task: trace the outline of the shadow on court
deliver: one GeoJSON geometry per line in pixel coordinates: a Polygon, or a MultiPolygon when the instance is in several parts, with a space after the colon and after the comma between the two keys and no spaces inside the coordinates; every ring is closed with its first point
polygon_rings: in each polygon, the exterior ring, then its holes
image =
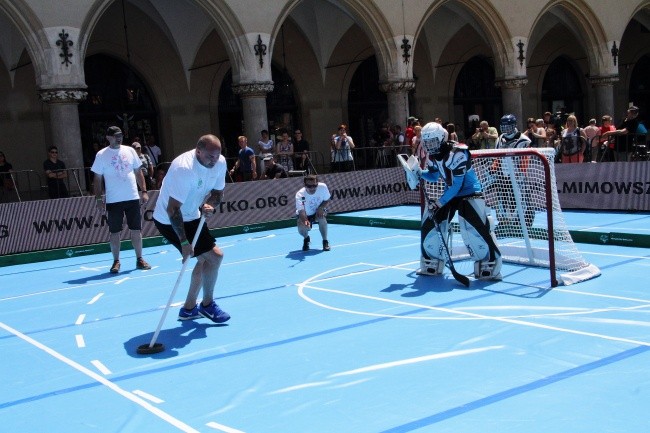
{"type": "Polygon", "coordinates": [[[101,281],[110,279],[115,278],[122,278],[130,274],[137,269],[127,270],[121,271],[116,274],[112,274],[107,271],[103,273],[99,274],[71,280],[63,281],[64,283],[76,285],[80,284],[84,284],[95,281],[101,281]]]}
{"type": "Polygon", "coordinates": [[[190,344],[193,340],[198,339],[207,338],[207,329],[229,326],[226,324],[220,324],[192,321],[179,321],[176,327],[169,329],[162,329],[157,338],[156,343],[162,343],[166,349],[161,352],[149,355],[143,355],[136,353],[139,345],[150,344],[154,332],[149,333],[133,337],[124,343],[124,347],[127,354],[132,357],[139,358],[147,356],[156,359],[166,359],[176,357],[180,353],[175,349],[180,349],[185,347],[190,344]]]}

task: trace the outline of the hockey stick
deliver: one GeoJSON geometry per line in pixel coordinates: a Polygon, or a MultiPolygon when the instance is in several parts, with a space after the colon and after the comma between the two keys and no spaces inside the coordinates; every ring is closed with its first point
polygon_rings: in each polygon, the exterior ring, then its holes
{"type": "MultiPolygon", "coordinates": [[[[160,332],[168,311],[170,307],[183,276],[190,258],[188,257],[183,263],[181,269],[160,320],[156,330],[155,331],[149,344],[144,344],[138,347],[137,352],[139,354],[153,354],[158,353],[164,350],[164,345],[155,342],[160,332]]],[[[202,214],[201,218],[191,244],[192,248],[194,248],[196,244],[201,231],[205,222],[205,215],[202,214]]]]}
{"type": "Polygon", "coordinates": [[[460,282],[462,284],[466,287],[470,287],[470,281],[468,277],[464,275],[459,273],[456,269],[451,258],[451,255],[446,242],[440,226],[436,220],[434,216],[432,216],[433,221],[442,243],[446,254],[446,263],[456,281],[460,282]]]}
{"type": "MultiPolygon", "coordinates": [[[[446,256],[446,265],[450,270],[455,280],[462,284],[466,287],[469,287],[470,281],[468,277],[458,272],[454,266],[448,246],[441,229],[439,224],[435,218],[436,217],[432,213],[431,218],[437,231],[441,241],[443,245],[446,256]]],[[[429,209],[431,209],[434,207],[426,191],[424,191],[424,196],[427,202],[429,209]]],[[[423,180],[421,180],[420,188],[424,190],[425,185],[423,180]]]]}

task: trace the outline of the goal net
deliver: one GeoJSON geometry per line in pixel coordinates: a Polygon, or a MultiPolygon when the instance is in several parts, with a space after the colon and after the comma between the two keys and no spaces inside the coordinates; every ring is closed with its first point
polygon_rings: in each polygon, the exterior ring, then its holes
{"type": "MultiPolygon", "coordinates": [[[[585,260],[573,241],[569,232],[559,203],[554,168],[554,148],[479,150],[471,152],[474,168],[483,187],[484,197],[495,224],[494,230],[503,261],[525,265],[550,268],[551,286],[572,284],[600,275],[600,270],[585,260]]],[[[425,182],[425,192],[432,201],[438,198],[444,190],[443,181],[435,183],[425,182]]],[[[463,244],[453,243],[452,259],[459,261],[470,256],[463,244]]]]}

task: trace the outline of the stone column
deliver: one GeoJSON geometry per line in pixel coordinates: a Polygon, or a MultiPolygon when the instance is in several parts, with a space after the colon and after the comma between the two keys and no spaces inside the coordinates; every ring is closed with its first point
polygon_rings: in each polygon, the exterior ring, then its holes
{"type": "Polygon", "coordinates": [[[609,76],[597,76],[589,77],[589,82],[594,89],[595,93],[596,105],[595,109],[597,117],[607,114],[615,118],[614,89],[614,83],[619,81],[618,75],[611,75],[609,76]]]}
{"type": "Polygon", "coordinates": [[[525,120],[523,117],[522,98],[521,91],[522,87],[527,84],[527,78],[523,77],[519,77],[515,78],[510,78],[495,82],[495,86],[500,87],[502,91],[503,114],[513,114],[516,116],[518,123],[518,129],[522,132],[525,120]]]}
{"type": "MultiPolygon", "coordinates": [[[[50,126],[52,137],[52,144],[58,147],[60,159],[65,163],[67,168],[78,168],[78,179],[82,191],[86,191],[84,172],[83,150],[81,136],[79,118],[78,104],[86,98],[87,92],[80,89],[42,89],[39,93],[40,100],[48,104],[50,113],[50,126]]],[[[73,176],[70,180],[70,191],[72,195],[78,193],[76,181],[73,176]]]]}
{"type": "Polygon", "coordinates": [[[254,143],[256,143],[261,131],[268,128],[268,120],[266,104],[266,95],[274,90],[274,86],[273,82],[268,81],[266,82],[260,82],[233,84],[232,88],[234,93],[240,96],[242,100],[244,124],[244,134],[248,139],[249,144],[254,148],[254,143]]]}
{"type": "Polygon", "coordinates": [[[380,90],[387,94],[388,102],[388,109],[389,119],[392,124],[399,124],[405,131],[407,119],[409,114],[408,92],[415,88],[415,80],[401,80],[397,81],[383,82],[379,84],[380,90]]]}

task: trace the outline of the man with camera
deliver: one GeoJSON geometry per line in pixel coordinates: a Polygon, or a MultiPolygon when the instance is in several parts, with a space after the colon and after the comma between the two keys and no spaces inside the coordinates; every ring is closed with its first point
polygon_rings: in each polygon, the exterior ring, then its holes
{"type": "Polygon", "coordinates": [[[480,123],[478,128],[476,128],[475,132],[472,136],[472,140],[478,145],[477,149],[494,149],[496,141],[498,137],[498,133],[496,127],[490,127],[487,121],[483,119],[480,123]]]}

